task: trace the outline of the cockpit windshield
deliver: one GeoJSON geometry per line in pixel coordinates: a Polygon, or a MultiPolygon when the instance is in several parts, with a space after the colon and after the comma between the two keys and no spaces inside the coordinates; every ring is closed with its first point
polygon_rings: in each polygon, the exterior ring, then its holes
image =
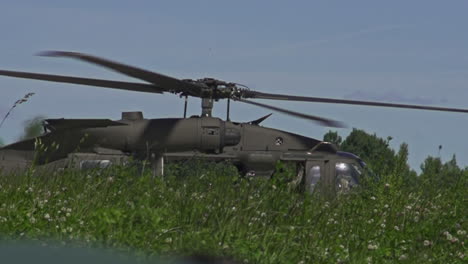
{"type": "Polygon", "coordinates": [[[335,176],[336,182],[336,187],[337,191],[342,192],[346,192],[359,185],[360,177],[361,179],[362,171],[363,167],[353,163],[345,162],[337,162],[335,168],[336,178],[335,176]]]}

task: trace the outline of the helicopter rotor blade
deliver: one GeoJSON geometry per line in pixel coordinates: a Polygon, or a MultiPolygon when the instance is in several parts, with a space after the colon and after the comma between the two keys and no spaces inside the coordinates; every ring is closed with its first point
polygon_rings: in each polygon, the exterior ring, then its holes
{"type": "Polygon", "coordinates": [[[399,108],[412,109],[425,110],[440,111],[451,112],[468,113],[468,109],[453,108],[419,105],[405,104],[389,103],[370,101],[351,100],[339,99],[312,97],[298,96],[278,94],[273,94],[253,91],[249,91],[242,97],[247,98],[263,99],[280,100],[298,101],[309,102],[326,103],[341,104],[360,105],[369,106],[388,107],[399,108]]]}
{"type": "Polygon", "coordinates": [[[243,99],[234,99],[234,100],[245,103],[250,104],[268,109],[283,113],[283,114],[290,115],[296,117],[314,121],[319,123],[320,125],[328,127],[346,127],[343,123],[329,119],[324,118],[316,116],[305,114],[289,110],[277,107],[264,104],[243,99]]]}
{"type": "Polygon", "coordinates": [[[69,83],[73,84],[95,86],[109,88],[142,92],[157,93],[162,93],[165,91],[154,85],[150,84],[129,82],[107,80],[77,77],[70,76],[56,75],[36,73],[15,71],[0,70],[0,75],[19,78],[31,79],[64,83],[69,83]]]}
{"type": "Polygon", "coordinates": [[[190,95],[199,95],[201,92],[201,87],[192,83],[158,73],[142,69],[132,66],[112,61],[98,57],[82,53],[61,51],[46,51],[38,54],[39,56],[56,57],[66,57],[80,60],[110,69],[128,76],[149,82],[169,92],[182,93],[190,95]]]}

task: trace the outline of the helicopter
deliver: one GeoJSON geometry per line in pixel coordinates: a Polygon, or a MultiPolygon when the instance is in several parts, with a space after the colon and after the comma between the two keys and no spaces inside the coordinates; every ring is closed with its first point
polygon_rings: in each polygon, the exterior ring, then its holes
{"type": "Polygon", "coordinates": [[[131,82],[5,70],[0,70],[0,75],[4,76],[141,92],[157,94],[171,93],[185,99],[183,118],[166,118],[148,119],[144,117],[142,112],[123,112],[120,120],[100,119],[44,119],[44,134],[38,137],[17,142],[0,148],[0,170],[6,173],[24,170],[35,164],[38,168],[53,170],[68,168],[86,169],[91,168],[104,168],[116,164],[127,164],[133,160],[143,161],[149,164],[155,175],[163,175],[165,162],[198,158],[213,161],[227,161],[236,166],[242,175],[253,177],[271,177],[275,169],[275,164],[279,161],[294,164],[297,172],[296,180],[308,191],[313,191],[318,182],[325,186],[339,190],[346,190],[358,185],[366,169],[366,163],[354,154],[340,151],[331,143],[281,130],[260,126],[271,114],[249,122],[235,122],[230,120],[230,101],[234,101],[252,105],[311,121],[327,127],[344,127],[343,123],[330,119],[289,110],[251,100],[256,99],[281,100],[336,104],[343,104],[468,113],[468,109],[339,99],[267,93],[253,90],[244,85],[210,78],[196,79],[180,79],[91,55],[77,52],[59,51],[46,51],[38,55],[50,57],[65,57],[97,65],[139,80],[144,82],[131,82]],[[187,107],[188,97],[201,97],[201,114],[187,117],[187,107]],[[223,99],[227,100],[226,119],[211,116],[214,103],[223,99]]]}

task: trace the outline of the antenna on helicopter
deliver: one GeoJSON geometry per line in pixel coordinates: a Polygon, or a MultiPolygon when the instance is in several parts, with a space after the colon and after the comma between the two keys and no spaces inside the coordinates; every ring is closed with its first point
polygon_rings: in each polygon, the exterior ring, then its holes
{"type": "Polygon", "coordinates": [[[226,121],[230,121],[230,98],[228,98],[227,101],[227,114],[226,121]]]}
{"type": "Polygon", "coordinates": [[[184,105],[184,113],[183,117],[186,118],[187,110],[188,101],[188,97],[187,95],[183,96],[185,97],[184,102],[185,100],[184,105]]]}

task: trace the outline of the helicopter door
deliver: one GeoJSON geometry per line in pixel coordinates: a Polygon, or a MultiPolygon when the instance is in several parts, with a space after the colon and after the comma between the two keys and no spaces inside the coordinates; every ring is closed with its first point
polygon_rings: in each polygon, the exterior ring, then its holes
{"type": "Polygon", "coordinates": [[[330,180],[330,175],[329,160],[307,160],[305,168],[305,178],[304,182],[306,191],[312,193],[317,190],[318,186],[328,185],[330,180]]]}

